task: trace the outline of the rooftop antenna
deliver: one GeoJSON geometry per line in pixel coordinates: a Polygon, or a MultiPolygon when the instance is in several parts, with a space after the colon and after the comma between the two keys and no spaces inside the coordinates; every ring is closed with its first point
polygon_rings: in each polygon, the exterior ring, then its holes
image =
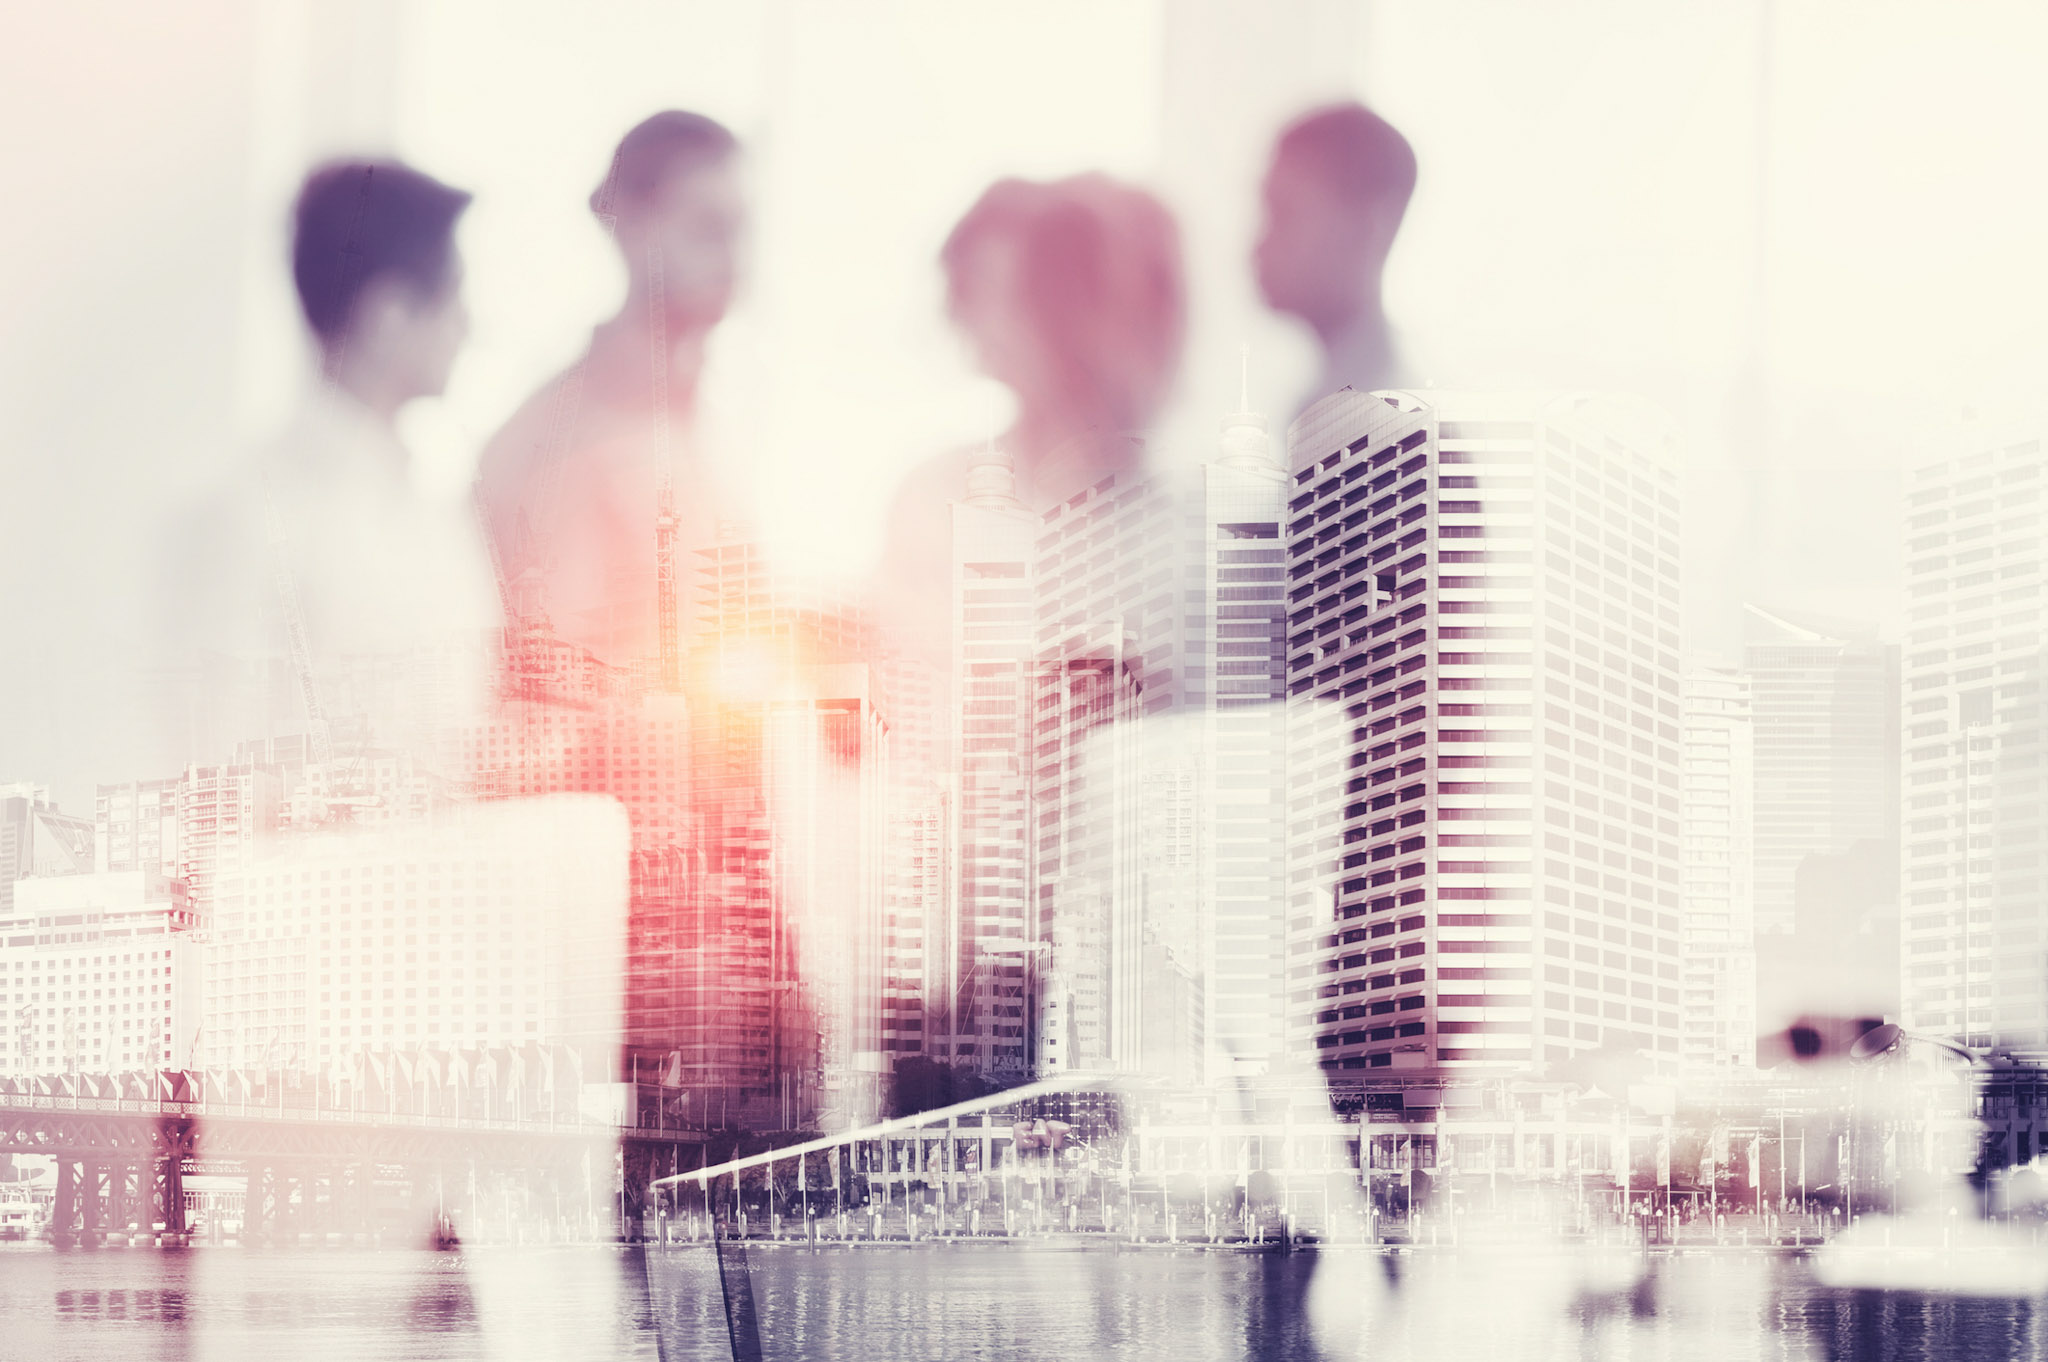
{"type": "Polygon", "coordinates": [[[986,407],[984,451],[968,470],[965,489],[967,503],[1013,507],[1017,505],[1017,479],[1014,460],[996,445],[998,408],[992,395],[986,407]]]}
{"type": "Polygon", "coordinates": [[[658,652],[661,689],[672,694],[681,691],[678,584],[676,577],[676,538],[678,526],[674,492],[674,462],[670,439],[668,373],[672,358],[667,344],[663,263],[657,250],[649,249],[652,372],[655,427],[655,456],[661,476],[655,525],[657,569],[658,652]]]}
{"type": "Polygon", "coordinates": [[[1264,417],[1253,410],[1249,395],[1249,344],[1240,342],[1240,398],[1237,410],[1224,416],[1221,421],[1221,443],[1217,462],[1232,467],[1270,469],[1276,467],[1264,417]]]}

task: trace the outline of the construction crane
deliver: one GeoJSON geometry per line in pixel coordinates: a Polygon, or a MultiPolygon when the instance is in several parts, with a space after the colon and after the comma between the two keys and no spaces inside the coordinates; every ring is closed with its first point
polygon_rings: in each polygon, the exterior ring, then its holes
{"type": "Polygon", "coordinates": [[[296,581],[288,560],[288,535],[275,498],[267,488],[262,493],[273,585],[283,617],[289,655],[299,684],[307,719],[308,773],[317,766],[328,779],[331,788],[315,810],[316,822],[338,807],[351,817],[356,808],[381,804],[379,797],[352,789],[344,790],[341,777],[335,768],[331,728],[319,692],[296,581]]]}
{"type": "Polygon", "coordinates": [[[681,691],[680,654],[675,552],[678,521],[675,510],[672,454],[670,443],[668,377],[671,360],[666,340],[666,313],[663,265],[658,251],[650,250],[653,403],[655,423],[654,454],[662,475],[655,526],[657,557],[657,603],[660,679],[662,688],[671,694],[681,691]]]}
{"type": "Polygon", "coordinates": [[[287,558],[288,537],[275,498],[266,490],[263,497],[270,561],[274,587],[283,615],[288,649],[299,684],[307,719],[310,760],[326,768],[332,761],[333,754],[330,725],[318,693],[308,636],[306,631],[295,580],[287,558]]]}
{"type": "MultiPolygon", "coordinates": [[[[511,788],[497,783],[497,774],[479,770],[469,773],[506,794],[544,787],[539,749],[548,726],[537,717],[542,707],[568,699],[551,693],[547,649],[550,638],[546,601],[547,573],[553,548],[553,528],[547,516],[558,507],[566,453],[580,424],[590,358],[587,353],[573,364],[555,388],[548,412],[547,425],[525,501],[535,513],[530,521],[515,507],[506,519],[516,522],[520,533],[512,545],[501,543],[497,532],[504,524],[483,501],[481,484],[472,497],[498,587],[505,620],[503,697],[515,702],[521,757],[511,788]],[[504,554],[515,549],[517,560],[508,568],[504,554]]],[[[593,206],[606,239],[615,239],[619,164],[616,156],[593,206]]]]}

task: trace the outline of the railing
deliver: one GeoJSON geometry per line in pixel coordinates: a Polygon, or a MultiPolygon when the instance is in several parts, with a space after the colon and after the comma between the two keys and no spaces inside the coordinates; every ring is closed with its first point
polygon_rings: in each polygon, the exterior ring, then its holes
{"type": "Polygon", "coordinates": [[[1101,1076],[1074,1074],[1043,1080],[979,1098],[739,1158],[713,1166],[681,1172],[653,1181],[652,1188],[663,1189],[693,1183],[702,1188],[716,1178],[735,1176],[746,1171],[804,1157],[811,1154],[956,1121],[961,1117],[997,1110],[1048,1095],[1102,1087],[1101,1076]]]}
{"type": "Polygon", "coordinates": [[[399,1113],[332,1107],[305,1108],[233,1101],[202,1102],[81,1097],[65,1095],[0,1093],[0,1110],[58,1112],[294,1122],[313,1122],[385,1127],[479,1130],[533,1134],[611,1134],[619,1138],[683,1143],[703,1136],[695,1131],[619,1126],[574,1115],[545,1120],[478,1117],[429,1113],[399,1113]]]}
{"type": "Polygon", "coordinates": [[[1292,1140],[1274,1150],[1274,1136],[1310,1134],[1285,1122],[1203,1127],[1207,1140],[1225,1136],[1237,1153],[1243,1136],[1257,1133],[1265,1143],[1261,1152],[1197,1165],[1163,1157],[1157,1125],[1140,1111],[1148,1098],[1101,1074],[1070,1074],[959,1103],[670,1175],[651,1182],[652,1203],[641,1225],[650,1241],[679,1249],[713,1240],[729,1309],[734,1308],[733,1282],[744,1278],[746,1244],[915,1244],[1058,1238],[1076,1244],[1255,1246],[1285,1243],[1374,1243],[1383,1218],[1374,1216],[1342,1136],[1297,1149],[1292,1140]],[[1057,1096],[1082,1099],[1055,1122],[1042,1100],[1057,1096]]]}

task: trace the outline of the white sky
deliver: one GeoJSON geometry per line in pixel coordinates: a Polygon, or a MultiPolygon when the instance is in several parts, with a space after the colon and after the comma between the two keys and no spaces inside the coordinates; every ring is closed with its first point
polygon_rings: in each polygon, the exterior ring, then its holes
{"type": "Polygon", "coordinates": [[[750,147],[757,218],[753,276],[708,382],[730,418],[728,438],[762,459],[783,496],[772,532],[787,542],[827,543],[857,561],[891,478],[916,459],[978,435],[1005,410],[1000,392],[974,380],[941,318],[936,253],[950,226],[995,175],[1057,175],[1096,167],[1143,178],[1155,158],[1157,34],[1151,6],[1059,2],[1004,8],[945,4],[627,5],[571,20],[557,5],[442,0],[407,12],[396,125],[400,150],[479,195],[465,238],[478,343],[460,374],[441,428],[419,434],[458,461],[545,375],[579,351],[590,325],[614,308],[624,277],[584,204],[622,130],[658,108],[689,107],[727,121],[750,147]]]}
{"type": "MultiPolygon", "coordinates": [[[[1336,65],[1417,143],[1424,178],[1389,281],[1395,319],[1426,374],[1442,386],[1518,383],[1641,391],[1668,405],[1695,436],[1702,585],[1734,572],[1782,603],[1891,617],[1889,468],[1916,458],[1963,411],[2030,407],[2048,279],[2039,248],[2048,220],[2038,174],[2048,138],[2032,79],[2048,49],[2048,9],[2012,3],[1934,14],[1924,6],[1385,3],[1351,7],[1304,1],[1303,25],[1333,10],[1355,15],[1336,65]],[[1757,504],[1745,509],[1717,469],[1751,468],[1757,504]]],[[[726,349],[727,404],[753,413],[740,442],[802,494],[778,508],[785,536],[858,559],[893,470],[980,432],[1003,401],[972,380],[939,317],[934,250],[961,210],[991,177],[1104,168],[1168,189],[1185,216],[1225,219],[1238,241],[1193,282],[1202,321],[1189,367],[1211,381],[1247,336],[1260,350],[1263,399],[1278,411],[1295,392],[1306,355],[1268,319],[1246,316],[1243,282],[1214,273],[1240,255],[1254,168],[1228,163],[1227,185],[1161,177],[1183,129],[1162,125],[1164,31],[1240,41],[1222,9],[1152,3],[625,5],[570,19],[555,5],[444,0],[403,11],[395,129],[400,149],[480,194],[468,235],[479,338],[441,422],[420,432],[452,465],[543,375],[566,359],[617,292],[617,271],[581,203],[619,130],[657,106],[699,107],[731,122],[756,150],[760,227],[752,292],[726,349]]],[[[1291,58],[1284,41],[1245,54],[1175,51],[1222,70],[1214,97],[1260,111],[1298,78],[1301,103],[1328,92],[1329,52],[1291,58]]],[[[1189,412],[1207,419],[1232,394],[1186,391],[1189,412]]],[[[1699,598],[1702,617],[1725,618],[1728,602],[1699,598]]]]}
{"type": "Polygon", "coordinates": [[[1302,340],[1252,308],[1241,269],[1261,148],[1290,109],[1348,89],[1382,109],[1417,145],[1423,181],[1391,270],[1390,303],[1403,338],[1439,386],[1512,382],[1638,390],[1668,406],[1694,436],[1689,568],[1695,637],[1719,646],[1740,596],[1889,619],[1897,612],[1891,470],[1953,440],[1961,411],[2036,420],[2048,300],[2048,118],[2037,90],[2048,63],[2048,5],[1543,3],[1140,0],[1020,5],[803,0],[569,6],[528,0],[198,0],[172,11],[85,0],[0,17],[0,161],[16,209],[0,226],[0,428],[8,471],[0,501],[0,634],[37,663],[0,676],[0,777],[38,774],[96,729],[159,509],[288,405],[300,350],[281,264],[283,207],[307,160],[344,149],[394,149],[479,195],[465,232],[476,334],[448,402],[412,425],[444,483],[458,480],[477,443],[611,308],[621,280],[583,201],[622,129],[660,106],[696,107],[730,122],[754,149],[760,216],[752,287],[718,368],[746,444],[794,491],[782,530],[858,559],[893,471],[983,431],[1002,403],[971,376],[939,316],[935,249],[990,178],[1107,169],[1166,191],[1186,223],[1197,321],[1181,405],[1196,428],[1233,403],[1238,341],[1252,342],[1257,397],[1278,418],[1306,378],[1302,340]]]}

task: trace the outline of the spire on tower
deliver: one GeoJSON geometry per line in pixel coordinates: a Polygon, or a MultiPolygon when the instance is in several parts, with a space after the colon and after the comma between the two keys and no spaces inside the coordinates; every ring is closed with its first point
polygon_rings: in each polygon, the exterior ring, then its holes
{"type": "Polygon", "coordinates": [[[1021,507],[1017,494],[1017,477],[1013,458],[997,447],[994,423],[991,419],[984,444],[970,465],[965,480],[966,504],[998,509],[1016,509],[1021,507]]]}
{"type": "Polygon", "coordinates": [[[965,479],[966,504],[1001,509],[1014,508],[1020,505],[1016,493],[1016,475],[1014,465],[1009,455],[991,445],[981,452],[970,466],[965,479]]]}
{"type": "Polygon", "coordinates": [[[1271,469],[1279,466],[1273,454],[1264,416],[1252,410],[1249,397],[1249,346],[1240,343],[1240,399],[1237,411],[1224,417],[1220,425],[1221,436],[1217,463],[1230,467],[1271,469]]]}

